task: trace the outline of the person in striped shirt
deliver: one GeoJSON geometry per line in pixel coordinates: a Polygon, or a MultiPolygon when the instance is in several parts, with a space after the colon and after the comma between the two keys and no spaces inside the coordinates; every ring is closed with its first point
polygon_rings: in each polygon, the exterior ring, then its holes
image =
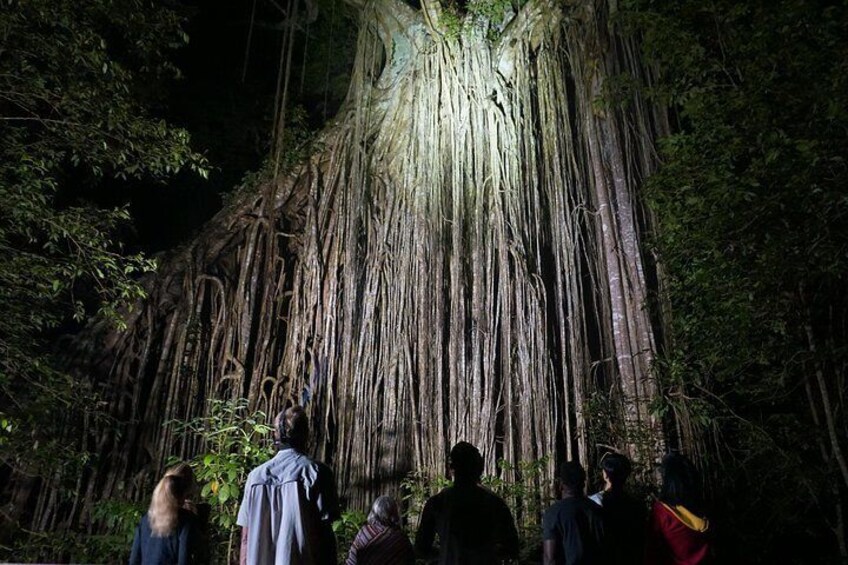
{"type": "Polygon", "coordinates": [[[401,529],[401,521],[398,506],[394,499],[388,496],[380,496],[375,501],[369,514],[366,524],[360,529],[351,546],[345,565],[414,565],[414,554],[412,544],[401,529]]]}

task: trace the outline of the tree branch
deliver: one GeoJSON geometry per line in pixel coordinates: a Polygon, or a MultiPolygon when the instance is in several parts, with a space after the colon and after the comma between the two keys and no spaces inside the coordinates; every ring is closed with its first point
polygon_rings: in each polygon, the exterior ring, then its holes
{"type": "Polygon", "coordinates": [[[495,59],[499,71],[507,80],[511,76],[514,64],[514,55],[513,48],[520,41],[529,40],[534,49],[540,44],[543,31],[559,24],[562,17],[562,10],[559,4],[551,0],[529,0],[506,26],[495,48],[495,59]]]}
{"type": "Polygon", "coordinates": [[[401,0],[342,0],[347,4],[355,8],[363,10],[367,8],[373,9],[377,14],[385,14],[391,18],[411,24],[420,22],[420,16],[414,9],[401,0]]]}
{"type": "MultiPolygon", "coordinates": [[[[366,15],[370,15],[377,27],[381,37],[385,43],[386,38],[401,33],[411,40],[414,29],[423,24],[422,14],[401,0],[343,0],[346,4],[363,11],[366,15]],[[365,13],[366,9],[370,12],[365,13]]],[[[391,43],[386,45],[387,51],[390,51],[391,43]]]]}
{"type": "Polygon", "coordinates": [[[352,3],[361,2],[364,25],[373,27],[384,47],[386,56],[386,62],[377,85],[378,89],[389,89],[404,72],[408,64],[422,47],[427,28],[422,13],[399,0],[345,0],[352,3]]]}
{"type": "Polygon", "coordinates": [[[499,50],[515,44],[519,39],[528,38],[534,43],[538,43],[539,31],[543,28],[558,24],[562,16],[562,10],[559,3],[549,0],[529,0],[520,10],[505,28],[497,46],[499,50]]]}
{"type": "Polygon", "coordinates": [[[436,35],[444,35],[441,26],[442,7],[439,0],[421,0],[422,10],[425,22],[429,30],[436,35]]]}

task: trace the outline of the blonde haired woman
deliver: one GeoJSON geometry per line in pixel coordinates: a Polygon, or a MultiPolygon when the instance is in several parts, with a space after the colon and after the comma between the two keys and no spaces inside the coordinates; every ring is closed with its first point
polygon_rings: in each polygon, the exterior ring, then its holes
{"type": "Polygon", "coordinates": [[[194,473],[192,467],[187,463],[181,462],[166,470],[165,476],[176,476],[186,481],[186,489],[185,498],[182,507],[190,511],[196,515],[198,514],[198,509],[193,499],[197,492],[197,485],[194,473]]]}
{"type": "Polygon", "coordinates": [[[193,476],[186,476],[185,472],[177,473],[172,469],[161,479],[154,490],[149,510],[142,518],[136,530],[130,558],[130,565],[187,565],[195,562],[194,555],[198,535],[197,520],[194,513],[184,508],[187,498],[193,489],[193,476]]]}

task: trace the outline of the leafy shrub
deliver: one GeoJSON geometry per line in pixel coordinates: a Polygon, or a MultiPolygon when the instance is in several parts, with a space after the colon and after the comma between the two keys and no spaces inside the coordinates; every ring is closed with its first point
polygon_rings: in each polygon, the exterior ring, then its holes
{"type": "Polygon", "coordinates": [[[226,556],[226,562],[231,562],[239,537],[239,529],[236,522],[243,486],[251,469],[269,459],[274,453],[269,441],[272,428],[266,422],[268,417],[261,411],[249,412],[246,399],[232,400],[210,400],[210,414],[187,422],[172,422],[178,433],[202,440],[205,452],[197,456],[190,461],[201,489],[201,500],[210,505],[210,523],[212,527],[213,559],[219,559],[226,556]]]}
{"type": "Polygon", "coordinates": [[[333,531],[336,537],[337,551],[338,562],[344,562],[347,556],[352,543],[359,530],[365,523],[367,519],[366,513],[354,510],[346,510],[341,512],[340,519],[336,521],[332,524],[333,531]]]}

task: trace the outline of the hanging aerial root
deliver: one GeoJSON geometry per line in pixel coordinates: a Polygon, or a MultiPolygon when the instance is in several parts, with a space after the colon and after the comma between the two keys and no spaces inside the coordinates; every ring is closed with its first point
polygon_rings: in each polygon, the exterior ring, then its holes
{"type": "MultiPolygon", "coordinates": [[[[105,346],[77,359],[83,369],[99,358],[97,378],[111,396],[111,413],[126,429],[93,428],[83,446],[108,455],[87,481],[85,500],[74,506],[84,513],[95,497],[112,497],[121,487],[140,497],[169,456],[188,457],[204,448],[193,440],[174,435],[163,423],[206,415],[210,398],[247,398],[251,408],[273,412],[311,386],[312,450],[334,466],[343,494],[359,509],[415,467],[438,475],[451,444],[463,439],[479,446],[491,474],[500,458],[512,464],[503,474],[538,488],[540,478],[522,475],[515,463],[545,458],[544,476],[551,477],[557,458],[595,459],[598,441],[649,459],[662,443],[660,429],[647,409],[657,393],[650,369],[656,346],[646,307],[646,264],[638,244],[647,226],[639,205],[638,185],[656,162],[652,142],[659,111],[638,97],[631,108],[599,112],[597,98],[610,76],[625,71],[640,81],[645,75],[628,42],[610,41],[606,7],[599,0],[571,7],[567,20],[553,3],[529,0],[496,42],[471,28],[457,37],[438,32],[431,17],[402,3],[384,0],[363,5],[363,21],[349,95],[341,114],[320,137],[306,163],[260,186],[213,220],[203,234],[163,265],[146,304],[137,309],[125,334],[99,333],[105,346]],[[600,437],[590,398],[610,395],[625,433],[618,437],[600,437]],[[640,430],[649,429],[653,444],[646,450],[635,440],[640,430]]],[[[46,493],[39,513],[47,517],[55,505],[46,493]]]]}

